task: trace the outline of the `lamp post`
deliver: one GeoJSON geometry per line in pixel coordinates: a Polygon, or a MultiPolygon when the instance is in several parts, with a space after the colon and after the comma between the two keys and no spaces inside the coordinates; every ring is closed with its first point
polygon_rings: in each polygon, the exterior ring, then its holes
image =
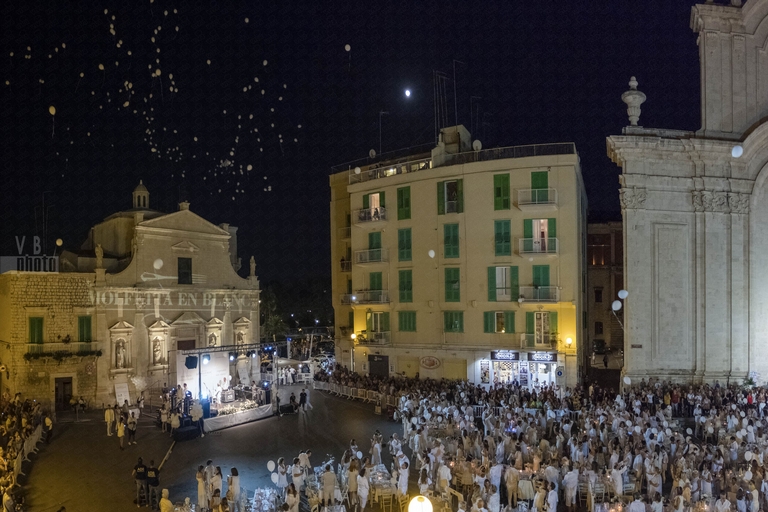
{"type": "Polygon", "coordinates": [[[418,495],[412,499],[409,503],[408,508],[408,512],[433,512],[433,507],[429,499],[422,495],[418,495]]]}

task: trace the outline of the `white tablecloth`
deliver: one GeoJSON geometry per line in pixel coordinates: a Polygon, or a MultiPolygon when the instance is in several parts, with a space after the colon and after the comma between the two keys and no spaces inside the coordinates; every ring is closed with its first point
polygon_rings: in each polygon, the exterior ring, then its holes
{"type": "Polygon", "coordinates": [[[265,405],[256,408],[232,414],[217,416],[212,418],[204,419],[204,430],[206,433],[250,422],[272,415],[272,405],[265,405]]]}

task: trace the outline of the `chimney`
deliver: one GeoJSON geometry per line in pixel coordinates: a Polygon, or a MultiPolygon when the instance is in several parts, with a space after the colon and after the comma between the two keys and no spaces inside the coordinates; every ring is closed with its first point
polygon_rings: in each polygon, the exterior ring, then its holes
{"type": "Polygon", "coordinates": [[[179,211],[188,210],[189,210],[189,207],[190,203],[186,201],[183,201],[179,203],[179,211]]]}

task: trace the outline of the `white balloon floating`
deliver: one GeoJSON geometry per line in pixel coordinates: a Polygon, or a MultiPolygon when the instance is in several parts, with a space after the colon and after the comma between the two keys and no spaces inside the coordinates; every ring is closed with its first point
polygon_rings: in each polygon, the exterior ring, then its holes
{"type": "Polygon", "coordinates": [[[154,269],[157,270],[161,269],[163,266],[163,260],[159,258],[155,260],[153,264],[154,269]]]}
{"type": "Polygon", "coordinates": [[[743,153],[743,147],[740,145],[735,145],[732,149],[731,154],[732,152],[732,157],[737,158],[741,157],[743,153]]]}
{"type": "Polygon", "coordinates": [[[623,300],[627,298],[628,296],[628,291],[623,289],[618,292],[618,297],[623,300]]]}
{"type": "Polygon", "coordinates": [[[358,451],[356,454],[358,459],[362,460],[363,456],[363,455],[362,451],[358,451]]]}
{"type": "Polygon", "coordinates": [[[272,473],[271,475],[271,479],[274,484],[277,484],[278,482],[278,474],[276,473],[272,473]]]}
{"type": "Polygon", "coordinates": [[[629,385],[631,385],[631,378],[629,376],[625,376],[623,379],[624,384],[629,385]]]}
{"type": "MultiPolygon", "coordinates": [[[[464,398],[465,398],[466,395],[465,392],[462,391],[460,394],[461,397],[464,398]]],[[[434,251],[430,251],[430,253],[435,253],[434,252],[434,251]]],[[[430,256],[433,257],[434,257],[433,254],[430,256]]]]}
{"type": "Polygon", "coordinates": [[[271,460],[270,460],[267,465],[268,470],[272,473],[275,469],[275,462],[271,460]]]}
{"type": "Polygon", "coordinates": [[[686,431],[686,432],[688,435],[692,435],[693,432],[691,428],[688,428],[686,431]]]}
{"type": "Polygon", "coordinates": [[[744,457],[746,461],[750,461],[752,459],[753,455],[751,451],[747,451],[746,453],[745,451],[744,457]]]}
{"type": "Polygon", "coordinates": [[[344,48],[345,48],[345,51],[350,52],[351,50],[351,46],[348,44],[346,44],[344,48]]]}
{"type": "MultiPolygon", "coordinates": [[[[707,429],[707,431],[709,434],[713,434],[714,430],[715,429],[711,426],[710,425],[707,429]]],[[[747,460],[749,460],[748,458],[747,460]]]]}
{"type": "Polygon", "coordinates": [[[747,470],[744,475],[744,480],[747,481],[751,480],[753,475],[752,476],[752,472],[749,470],[747,470]]]}
{"type": "Polygon", "coordinates": [[[512,415],[511,413],[507,413],[507,419],[511,420],[512,419],[512,415]]]}
{"type": "Polygon", "coordinates": [[[637,434],[641,433],[641,427],[638,425],[636,425],[634,429],[637,434]]]}
{"type": "MultiPolygon", "coordinates": [[[[429,257],[433,259],[434,259],[435,255],[435,251],[433,250],[429,250],[428,253],[429,257]]],[[[464,393],[462,391],[462,397],[464,397],[464,393]]]]}
{"type": "Polygon", "coordinates": [[[417,425],[418,421],[419,420],[415,417],[413,417],[411,418],[411,422],[413,425],[417,425]]]}

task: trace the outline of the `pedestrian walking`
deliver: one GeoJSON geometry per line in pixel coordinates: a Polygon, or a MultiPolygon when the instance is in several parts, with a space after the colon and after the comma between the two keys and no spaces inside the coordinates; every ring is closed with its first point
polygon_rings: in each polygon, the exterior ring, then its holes
{"type": "Polygon", "coordinates": [[[45,437],[46,439],[46,444],[50,444],[50,441],[52,437],[53,431],[53,421],[49,414],[46,413],[44,421],[44,428],[47,432],[45,437]]]}
{"type": "Polygon", "coordinates": [[[137,420],[135,417],[135,413],[131,412],[129,417],[127,421],[128,435],[128,444],[137,444],[135,439],[137,427],[137,420]]]}
{"type": "Polygon", "coordinates": [[[227,480],[227,490],[226,497],[230,505],[230,512],[243,512],[240,508],[240,495],[239,474],[237,468],[233,467],[231,470],[227,480]]]}
{"type": "Polygon", "coordinates": [[[159,507],[160,496],[159,491],[159,469],[155,467],[154,460],[151,460],[147,469],[147,483],[149,490],[148,499],[147,503],[154,511],[159,507]]]}
{"type": "Polygon", "coordinates": [[[115,416],[114,411],[112,407],[107,407],[104,412],[104,416],[106,425],[107,433],[108,437],[113,435],[112,431],[112,427],[115,421],[115,416]]]}
{"type": "Polygon", "coordinates": [[[136,503],[137,507],[141,507],[141,497],[143,492],[144,496],[148,498],[147,477],[147,467],[143,464],[143,460],[140,456],[137,463],[132,472],[132,475],[135,479],[136,487],[136,503]]]}
{"type": "Polygon", "coordinates": [[[124,419],[121,414],[117,423],[117,436],[119,440],[119,445],[121,450],[124,450],[125,428],[124,419]]]}
{"type": "Polygon", "coordinates": [[[608,367],[609,359],[607,354],[605,354],[603,360],[604,366],[607,370],[608,367]]]}
{"type": "Polygon", "coordinates": [[[310,410],[314,408],[313,407],[311,404],[310,399],[310,392],[308,388],[304,388],[303,391],[306,395],[306,407],[310,409],[310,410]]]}
{"type": "Polygon", "coordinates": [[[306,411],[306,406],[307,396],[306,392],[303,388],[302,390],[299,397],[299,405],[300,409],[304,412],[306,411]]]}

